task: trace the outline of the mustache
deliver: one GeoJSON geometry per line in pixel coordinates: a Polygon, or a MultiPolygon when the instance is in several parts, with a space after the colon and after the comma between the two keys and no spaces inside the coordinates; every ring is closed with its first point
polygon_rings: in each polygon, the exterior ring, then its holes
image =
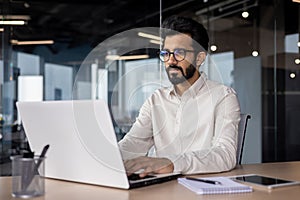
{"type": "Polygon", "coordinates": [[[168,65],[167,72],[171,71],[169,70],[172,69],[177,69],[181,71],[183,75],[184,73],[182,67],[175,65],[170,65],[169,67],[168,65]]]}

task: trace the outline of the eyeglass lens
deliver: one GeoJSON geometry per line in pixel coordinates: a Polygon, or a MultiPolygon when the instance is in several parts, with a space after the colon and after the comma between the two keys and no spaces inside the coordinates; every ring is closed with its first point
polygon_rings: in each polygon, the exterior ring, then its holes
{"type": "Polygon", "coordinates": [[[180,61],[184,60],[186,55],[186,51],[183,49],[175,49],[174,52],[171,52],[167,50],[161,50],[159,56],[161,60],[161,61],[166,62],[170,59],[170,56],[172,53],[176,61],[180,61]]]}

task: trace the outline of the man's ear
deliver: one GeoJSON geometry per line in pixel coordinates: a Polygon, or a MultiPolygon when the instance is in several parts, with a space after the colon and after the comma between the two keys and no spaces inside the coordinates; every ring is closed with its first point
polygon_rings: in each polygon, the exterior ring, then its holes
{"type": "Polygon", "coordinates": [[[206,53],[204,52],[200,52],[197,54],[196,61],[196,65],[199,66],[204,62],[206,57],[206,53]]]}

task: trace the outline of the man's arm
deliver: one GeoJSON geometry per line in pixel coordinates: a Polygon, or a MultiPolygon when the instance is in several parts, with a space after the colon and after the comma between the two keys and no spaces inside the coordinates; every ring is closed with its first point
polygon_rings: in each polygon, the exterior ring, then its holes
{"type": "Polygon", "coordinates": [[[148,152],[148,151],[153,145],[152,121],[151,118],[150,106],[148,101],[145,101],[135,122],[130,130],[119,143],[119,147],[122,154],[123,159],[126,160],[142,156],[145,156],[148,152]]]}

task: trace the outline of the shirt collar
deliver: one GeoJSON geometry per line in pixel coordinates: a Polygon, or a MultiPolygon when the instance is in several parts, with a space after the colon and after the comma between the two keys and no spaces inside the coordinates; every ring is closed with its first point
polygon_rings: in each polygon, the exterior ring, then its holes
{"type": "MultiPolygon", "coordinates": [[[[182,96],[190,96],[194,98],[197,94],[198,92],[202,87],[206,81],[207,80],[207,76],[204,72],[200,72],[200,76],[199,77],[193,85],[191,85],[191,86],[188,90],[184,92],[182,96]]],[[[175,89],[174,85],[173,85],[169,87],[169,94],[170,96],[174,95],[178,96],[175,89]]]]}

